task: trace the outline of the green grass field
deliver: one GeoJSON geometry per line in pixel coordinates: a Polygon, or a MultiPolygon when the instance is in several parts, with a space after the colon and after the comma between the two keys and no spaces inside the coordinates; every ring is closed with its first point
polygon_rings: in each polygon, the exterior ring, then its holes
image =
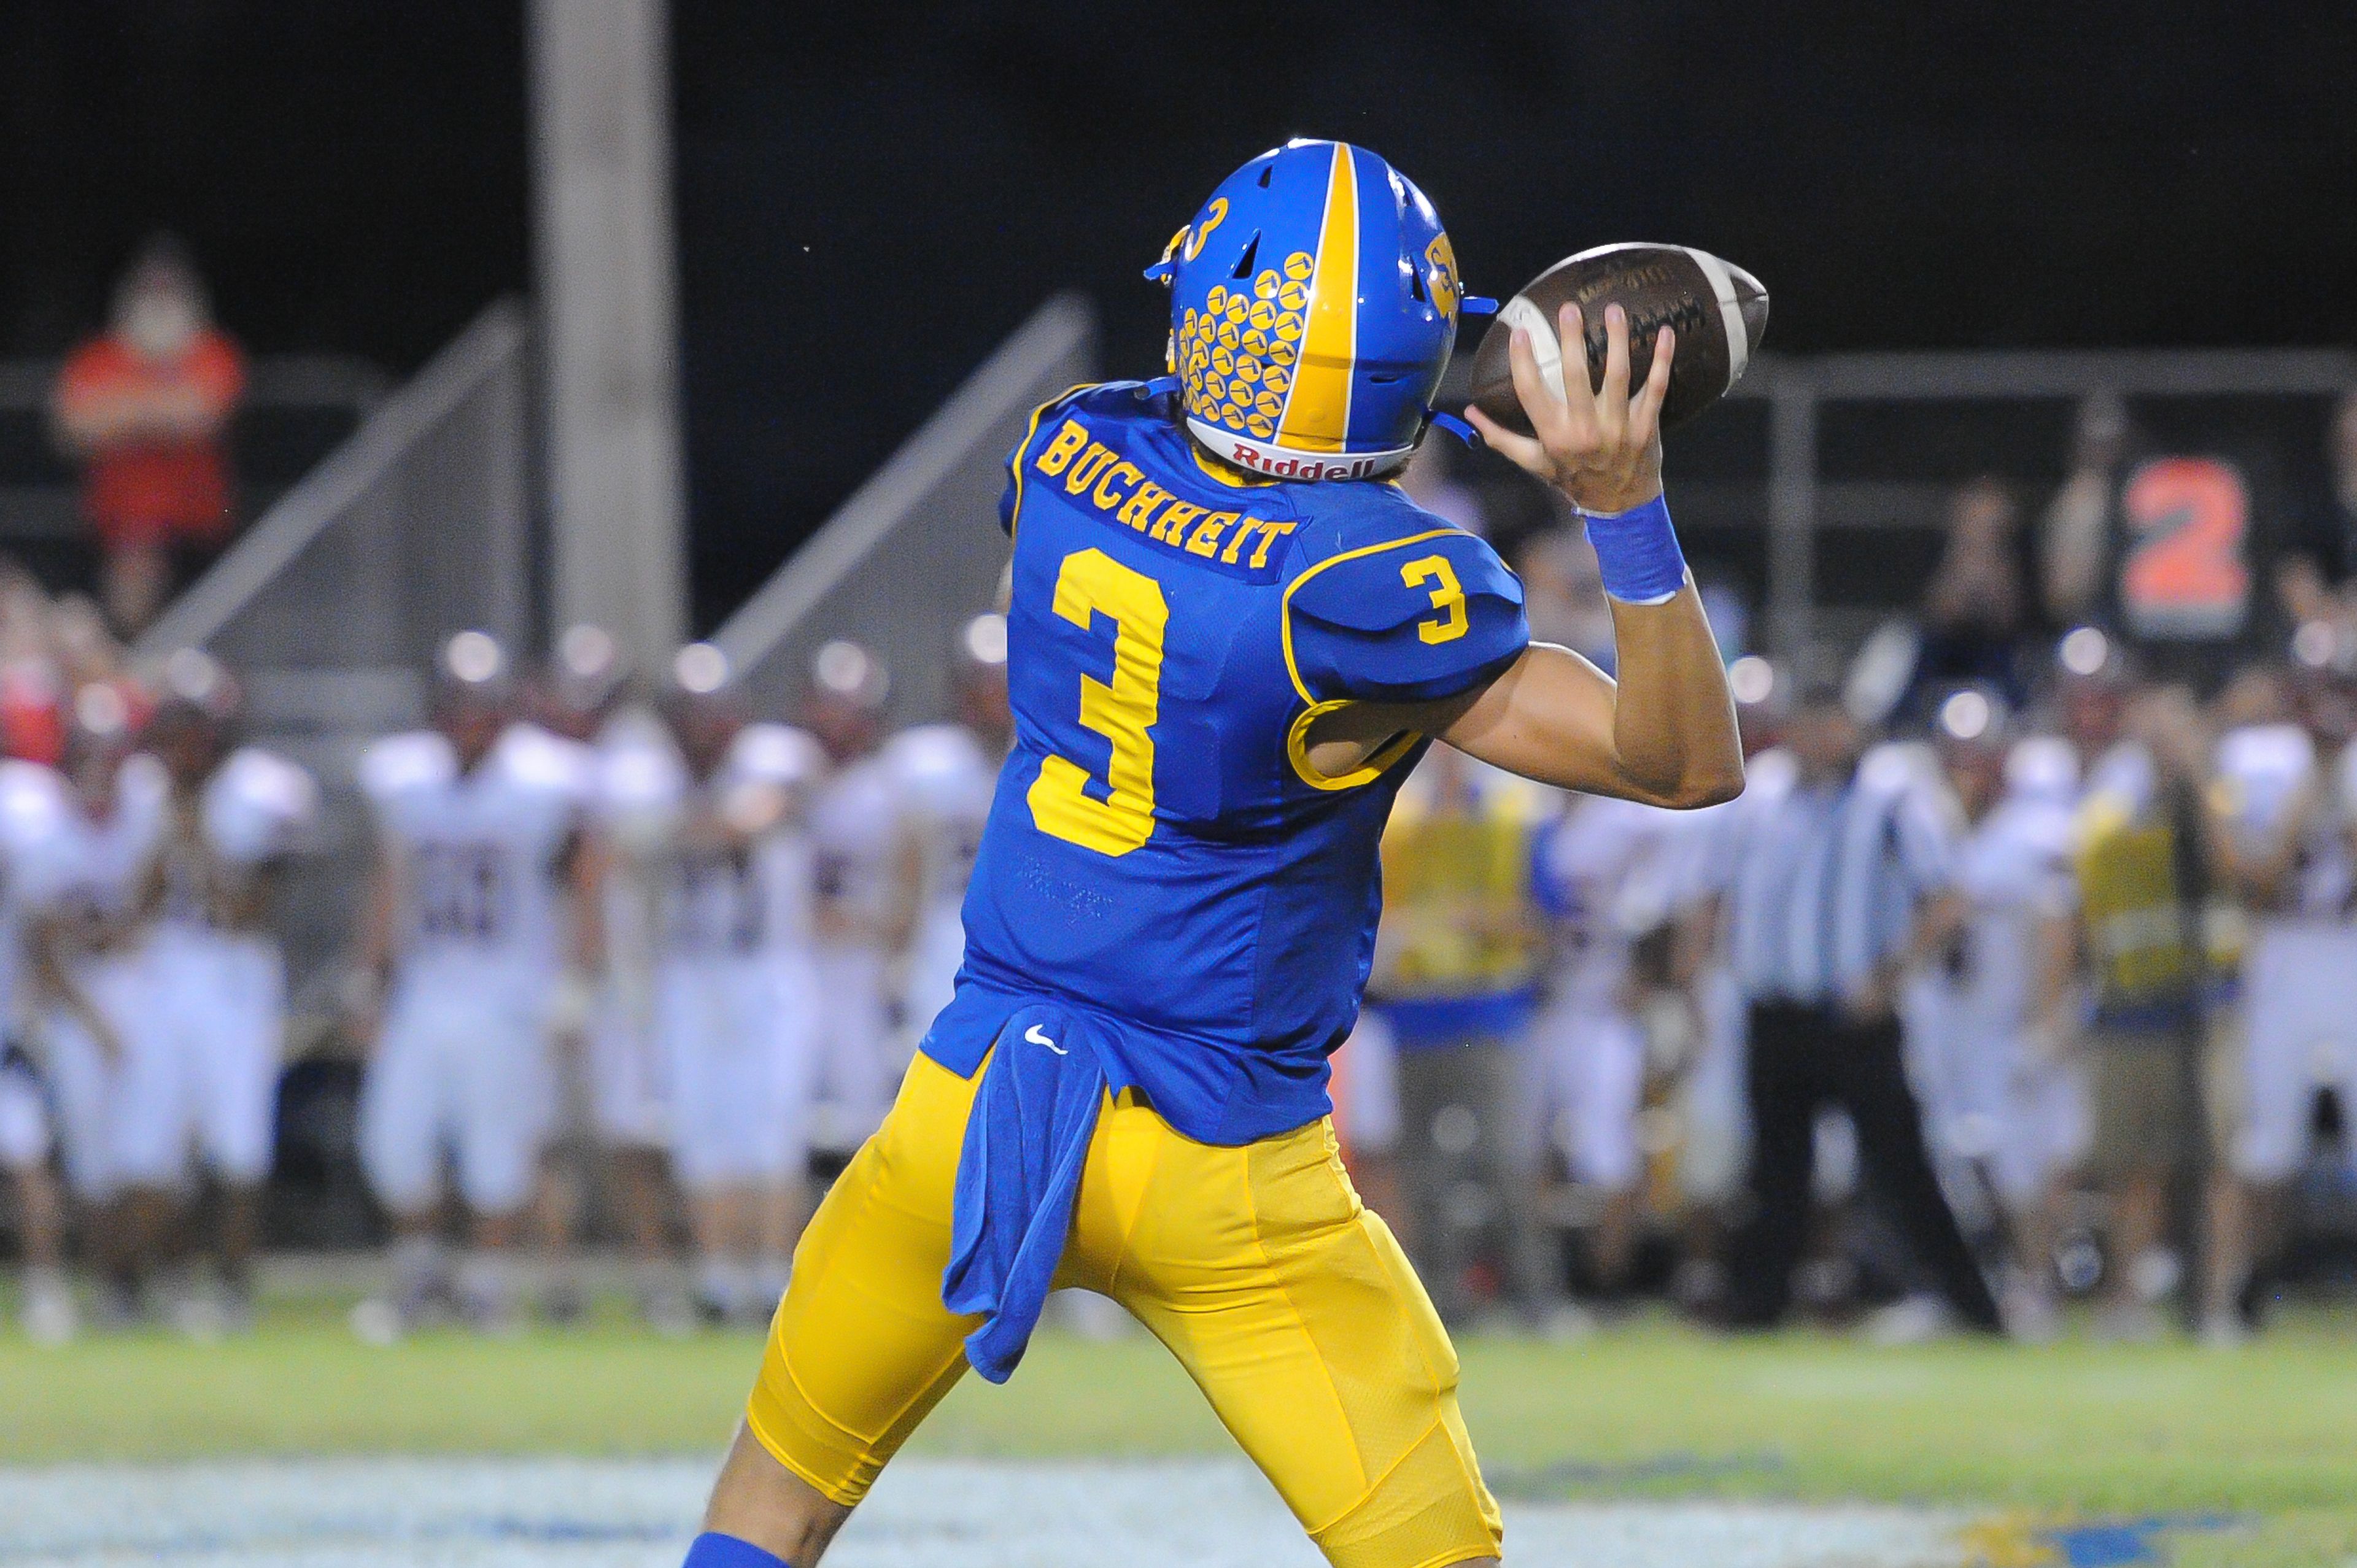
{"type": "MultiPolygon", "coordinates": [[[[2222,1513],[2247,1519],[2256,1531],[2189,1541],[2175,1562],[2357,1563],[2357,1318],[2308,1315],[2240,1352],[2206,1352],[2184,1343],[2127,1348],[2072,1339],[2041,1349],[1960,1344],[1888,1351],[1807,1332],[1732,1342],[1649,1321],[1566,1346],[1478,1336],[1462,1343],[1465,1412],[1500,1491],[1517,1497],[1701,1495],[1960,1504],[2031,1518],[2222,1513]]],[[[159,1334],[87,1339],[56,1351],[0,1339],[0,1463],[308,1455],[715,1453],[727,1436],[759,1344],[742,1334],[662,1342],[616,1320],[500,1343],[441,1333],[376,1349],[350,1338],[334,1301],[282,1301],[253,1337],[200,1348],[159,1334]]],[[[1166,1354],[1142,1337],[1102,1344],[1048,1333],[1006,1389],[968,1379],[917,1438],[912,1451],[981,1456],[1158,1456],[1222,1452],[1227,1440],[1166,1354]]]]}

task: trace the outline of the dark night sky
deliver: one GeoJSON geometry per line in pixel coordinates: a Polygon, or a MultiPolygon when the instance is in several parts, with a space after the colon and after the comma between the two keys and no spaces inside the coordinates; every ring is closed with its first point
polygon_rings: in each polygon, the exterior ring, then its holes
{"type": "MultiPolygon", "coordinates": [[[[678,198],[699,619],[706,622],[840,499],[993,344],[1057,288],[1086,289],[1105,310],[1110,370],[1150,370],[1160,347],[1160,299],[1135,274],[1228,167],[1290,133],[1342,135],[1382,150],[1434,195],[1474,287],[1502,294],[1558,254],[1613,238],[1669,238],[1726,252],[1770,283],[1777,350],[1929,345],[2357,342],[2357,11],[2342,0],[1895,5],[1878,0],[1777,6],[1710,0],[1121,6],[1034,4],[813,7],[766,0],[675,0],[678,198]]],[[[178,228],[213,274],[222,317],[257,349],[344,349],[411,368],[488,299],[529,277],[521,23],[514,5],[430,0],[321,5],[285,0],[13,0],[0,18],[0,351],[52,351],[97,317],[111,269],[147,228],[178,228]]]]}

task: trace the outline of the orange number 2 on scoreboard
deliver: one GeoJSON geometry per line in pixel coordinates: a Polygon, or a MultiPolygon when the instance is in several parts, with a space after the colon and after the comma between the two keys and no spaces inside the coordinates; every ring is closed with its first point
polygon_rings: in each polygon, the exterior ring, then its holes
{"type": "Polygon", "coordinates": [[[2122,495],[2122,512],[2129,542],[2119,581],[2123,608],[2133,629],[2147,637],[2202,639],[2230,636],[2239,630],[2246,614],[2251,579],[2244,554],[2249,512],[2248,492],[2234,467],[2220,460],[2203,457],[2167,457],[2144,464],[2129,478],[2122,495]]]}

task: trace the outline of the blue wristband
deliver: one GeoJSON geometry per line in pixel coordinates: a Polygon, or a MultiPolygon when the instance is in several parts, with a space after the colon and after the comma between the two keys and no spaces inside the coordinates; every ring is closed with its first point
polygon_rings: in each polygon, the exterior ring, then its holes
{"type": "Polygon", "coordinates": [[[1589,542],[1595,549],[1605,592],[1612,597],[1634,605],[1657,605],[1674,597],[1685,584],[1686,569],[1664,498],[1658,497],[1627,511],[1606,514],[1581,510],[1589,542]]]}
{"type": "Polygon", "coordinates": [[[792,1568],[783,1559],[739,1538],[716,1532],[707,1531],[694,1538],[682,1568],[792,1568]]]}

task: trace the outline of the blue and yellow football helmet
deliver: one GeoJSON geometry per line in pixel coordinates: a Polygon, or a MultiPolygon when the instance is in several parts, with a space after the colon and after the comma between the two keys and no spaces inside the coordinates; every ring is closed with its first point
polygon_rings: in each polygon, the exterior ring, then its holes
{"type": "Polygon", "coordinates": [[[1453,343],[1463,296],[1451,244],[1432,205],[1417,187],[1373,153],[1341,142],[1297,139],[1252,160],[1226,179],[1146,275],[1172,285],[1169,371],[1178,378],[1189,428],[1215,455],[1250,471],[1296,479],[1364,478],[1403,465],[1419,441],[1453,343]]]}

